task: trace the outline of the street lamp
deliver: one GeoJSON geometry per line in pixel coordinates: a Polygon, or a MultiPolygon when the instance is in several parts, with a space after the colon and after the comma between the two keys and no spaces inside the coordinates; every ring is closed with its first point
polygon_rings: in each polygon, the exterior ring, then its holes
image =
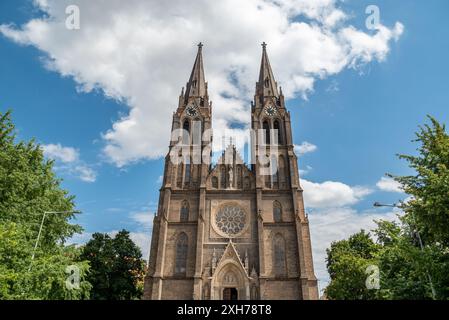
{"type": "Polygon", "coordinates": [[[32,262],[33,262],[38,245],[44,222],[47,214],[74,214],[81,213],[81,211],[63,211],[59,212],[51,211],[47,211],[43,213],[43,217],[41,222],[38,234],[35,245],[33,251],[30,264],[28,271],[30,271],[32,266],[32,262]]]}
{"type": "MultiPolygon", "coordinates": [[[[424,251],[424,248],[422,240],[418,229],[416,226],[416,221],[413,213],[412,212],[412,217],[415,222],[415,231],[417,236],[421,251],[424,251]]],[[[402,207],[396,203],[392,204],[382,204],[378,202],[376,202],[372,205],[375,207],[390,207],[402,209],[402,207]]],[[[426,270],[427,275],[430,286],[431,287],[432,295],[433,300],[436,300],[436,295],[432,280],[430,273],[426,270]]]]}

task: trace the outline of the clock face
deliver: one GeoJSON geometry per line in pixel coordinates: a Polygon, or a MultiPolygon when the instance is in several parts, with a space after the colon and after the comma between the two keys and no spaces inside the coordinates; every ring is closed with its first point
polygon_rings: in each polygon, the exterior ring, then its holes
{"type": "Polygon", "coordinates": [[[269,105],[265,110],[265,112],[268,116],[272,116],[276,115],[277,111],[275,107],[273,105],[269,105]]]}
{"type": "Polygon", "coordinates": [[[197,109],[193,106],[189,106],[186,110],[186,114],[191,117],[195,117],[198,113],[197,109]]]}

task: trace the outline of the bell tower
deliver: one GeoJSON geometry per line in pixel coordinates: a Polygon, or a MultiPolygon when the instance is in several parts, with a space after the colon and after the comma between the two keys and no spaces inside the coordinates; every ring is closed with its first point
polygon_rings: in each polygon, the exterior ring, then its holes
{"type": "Polygon", "coordinates": [[[273,283],[280,280],[285,281],[295,273],[298,277],[298,282],[301,299],[318,299],[317,281],[314,272],[308,219],[304,209],[303,194],[299,179],[298,160],[295,154],[292,135],[290,112],[286,109],[283,92],[276,82],[267,53],[267,44],[262,43],[262,56],[259,77],[251,110],[252,114],[252,128],[254,132],[252,146],[252,155],[256,160],[253,168],[256,178],[256,190],[257,207],[268,211],[266,207],[267,202],[271,202],[273,215],[269,217],[262,215],[258,220],[261,292],[268,290],[273,283]],[[264,251],[268,248],[275,253],[277,246],[282,247],[287,244],[297,261],[287,261],[287,265],[284,271],[284,261],[275,256],[269,261],[265,261],[264,251]],[[271,235],[272,241],[267,243],[267,234],[271,235]],[[297,269],[292,266],[297,263],[297,269]]]}

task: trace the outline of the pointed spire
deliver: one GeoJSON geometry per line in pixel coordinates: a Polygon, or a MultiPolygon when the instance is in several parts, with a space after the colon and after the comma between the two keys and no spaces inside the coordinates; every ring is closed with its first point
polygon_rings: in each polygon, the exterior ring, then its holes
{"type": "Polygon", "coordinates": [[[203,98],[207,95],[207,85],[205,81],[204,68],[203,64],[202,51],[203,44],[199,42],[198,47],[198,51],[194,65],[188,82],[186,87],[185,98],[186,102],[190,97],[203,98]]]}
{"type": "Polygon", "coordinates": [[[274,77],[269,60],[266,47],[268,45],[263,41],[262,46],[263,50],[261,64],[259,77],[259,81],[256,86],[256,95],[265,96],[278,96],[277,84],[274,77]]]}

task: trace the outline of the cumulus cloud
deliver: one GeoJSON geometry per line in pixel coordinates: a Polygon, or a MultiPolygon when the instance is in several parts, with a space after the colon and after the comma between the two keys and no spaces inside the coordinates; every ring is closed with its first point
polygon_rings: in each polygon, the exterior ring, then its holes
{"type": "Polygon", "coordinates": [[[105,145],[103,150],[107,157],[119,167],[142,159],[155,159],[165,154],[169,137],[171,114],[175,110],[181,87],[187,80],[195,54],[193,44],[202,41],[207,45],[204,49],[206,72],[211,98],[214,102],[214,129],[221,131],[238,122],[246,129],[250,122],[249,104],[257,78],[261,50],[258,44],[264,41],[269,42],[269,54],[278,82],[282,85],[287,98],[305,97],[313,91],[315,81],[374,60],[384,61],[390,49],[390,42],[398,40],[404,28],[399,22],[392,28],[380,25],[375,33],[348,25],[346,13],[340,8],[341,0],[259,0],[193,1],[119,0],[34,0],[35,5],[45,14],[20,26],[0,24],[0,33],[19,44],[35,46],[44,53],[45,66],[66,77],[73,77],[82,93],[100,89],[107,97],[126,103],[130,110],[113,124],[110,130],[102,134],[105,145]],[[81,16],[81,30],[68,30],[65,26],[65,7],[74,4],[79,5],[81,16]]]}
{"type": "Polygon", "coordinates": [[[79,165],[75,166],[73,171],[82,181],[92,183],[96,181],[97,177],[97,172],[91,168],[85,165],[79,165]]]}
{"type": "Polygon", "coordinates": [[[134,221],[138,223],[140,227],[151,230],[153,221],[153,213],[149,212],[138,212],[132,214],[131,217],[134,221]]]}
{"type": "Polygon", "coordinates": [[[328,181],[321,183],[317,183],[302,179],[301,184],[304,191],[304,199],[306,208],[320,208],[341,207],[353,205],[361,200],[366,196],[373,192],[370,188],[361,186],[352,187],[341,182],[328,181]]]}
{"type": "Polygon", "coordinates": [[[403,193],[403,191],[400,183],[389,177],[383,177],[377,182],[376,186],[381,190],[386,192],[403,193]]]}
{"type": "Polygon", "coordinates": [[[308,153],[311,153],[317,150],[317,146],[306,141],[299,145],[295,145],[294,147],[295,153],[299,156],[301,156],[308,153]]]}
{"type": "Polygon", "coordinates": [[[97,176],[97,172],[92,168],[86,164],[80,159],[80,155],[79,150],[72,147],[66,147],[59,144],[49,144],[41,146],[45,156],[50,159],[55,160],[56,164],[54,169],[74,176],[85,182],[92,183],[96,181],[97,176]]]}
{"type": "Polygon", "coordinates": [[[45,155],[46,156],[52,159],[61,161],[64,163],[71,163],[79,160],[79,151],[74,148],[70,147],[64,147],[60,144],[47,144],[49,145],[44,145],[41,147],[45,155]]]}

